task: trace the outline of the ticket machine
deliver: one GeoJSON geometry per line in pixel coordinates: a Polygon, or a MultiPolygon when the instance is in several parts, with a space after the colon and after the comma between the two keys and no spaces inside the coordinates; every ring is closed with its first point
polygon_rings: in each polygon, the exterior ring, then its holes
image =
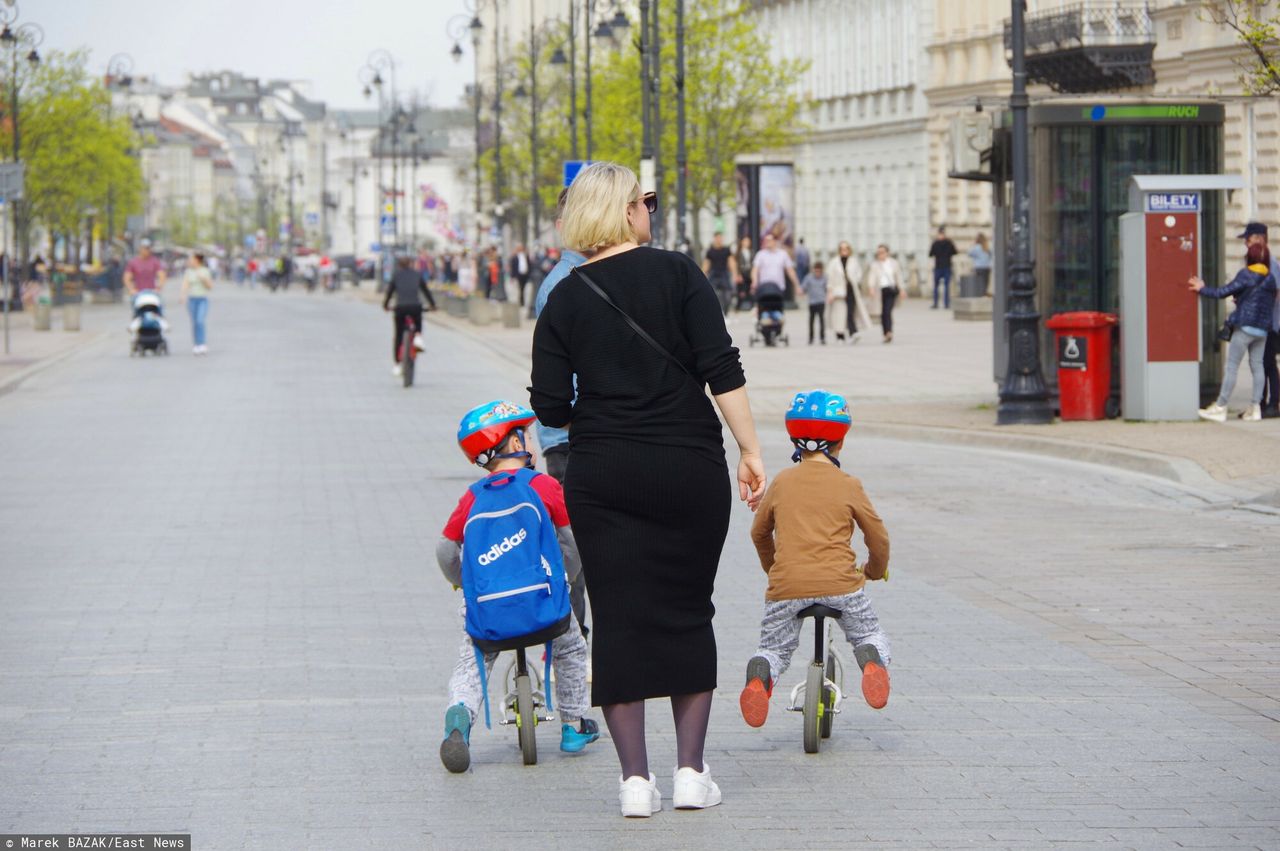
{"type": "MultiPolygon", "coordinates": [[[[1201,270],[1201,218],[1205,193],[1243,188],[1243,178],[1232,175],[1137,175],[1130,177],[1129,212],[1120,217],[1121,287],[1121,398],[1123,417],[1132,420],[1196,420],[1199,403],[1200,315],[1201,299],[1188,289],[1188,280],[1201,270]]],[[[1209,234],[1208,239],[1220,239],[1220,234],[1209,234]]]]}

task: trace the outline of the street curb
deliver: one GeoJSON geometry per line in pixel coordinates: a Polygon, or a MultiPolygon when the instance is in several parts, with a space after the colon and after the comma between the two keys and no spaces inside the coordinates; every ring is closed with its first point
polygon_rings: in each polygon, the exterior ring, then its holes
{"type": "MultiPolygon", "coordinates": [[[[943,444],[1016,453],[1113,468],[1166,480],[1182,486],[1214,507],[1239,507],[1280,516],[1280,509],[1252,502],[1267,494],[1219,481],[1200,465],[1190,459],[1139,450],[1022,434],[1004,434],[984,430],[883,422],[859,422],[856,428],[860,435],[911,442],[943,444]]],[[[491,341],[466,323],[428,313],[426,320],[437,326],[450,329],[480,344],[502,360],[524,369],[530,368],[530,358],[518,356],[491,341]]]]}
{"type": "Polygon", "coordinates": [[[79,341],[68,349],[40,360],[33,364],[6,378],[0,380],[0,397],[12,391],[29,378],[107,339],[112,336],[110,332],[102,331],[79,341]]]}

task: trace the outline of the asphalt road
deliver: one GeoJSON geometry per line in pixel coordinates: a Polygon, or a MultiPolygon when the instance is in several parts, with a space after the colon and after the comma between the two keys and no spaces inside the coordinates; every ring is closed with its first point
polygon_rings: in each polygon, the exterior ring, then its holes
{"type": "MultiPolygon", "coordinates": [[[[554,728],[541,731],[542,764],[522,767],[513,730],[475,731],[473,772],[449,776],[437,761],[447,678],[459,635],[455,596],[434,567],[431,548],[449,510],[474,474],[452,442],[460,412],[491,397],[521,398],[528,378],[466,337],[434,327],[417,387],[405,391],[389,374],[390,322],[372,307],[340,297],[220,291],[214,293],[208,358],[192,358],[185,317],[176,310],[171,358],[130,360],[121,318],[120,340],[88,348],[0,397],[0,589],[0,832],[190,831],[196,848],[266,847],[797,848],[838,844],[895,847],[1280,847],[1280,567],[1280,517],[1210,509],[1193,494],[1167,483],[1087,465],[1003,453],[855,437],[844,456],[885,517],[893,541],[892,580],[871,590],[894,645],[893,698],[880,713],[851,698],[820,756],[802,753],[800,722],[776,701],[767,727],[752,731],[738,717],[736,697],[756,636],[765,582],[747,538],[748,511],[736,508],[715,597],[721,670],[707,758],[726,798],[714,811],[671,812],[669,795],[674,746],[667,708],[650,704],[651,756],[667,809],[650,820],[624,822],[616,812],[617,765],[607,739],[572,757],[558,753],[554,728]]],[[[778,422],[761,423],[772,470],[790,454],[778,422]]],[[[793,668],[774,694],[787,693],[800,674],[793,668]]]]}

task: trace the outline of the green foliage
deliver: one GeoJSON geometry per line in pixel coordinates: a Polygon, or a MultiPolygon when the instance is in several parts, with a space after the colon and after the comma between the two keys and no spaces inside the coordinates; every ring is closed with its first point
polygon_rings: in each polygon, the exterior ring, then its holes
{"type": "Polygon", "coordinates": [[[1280,10],[1276,9],[1271,0],[1202,0],[1202,17],[1234,31],[1238,42],[1248,50],[1245,58],[1236,62],[1241,70],[1240,82],[1246,93],[1258,96],[1268,96],[1280,93],[1280,10]]]}
{"type": "MultiPolygon", "coordinates": [[[[695,224],[701,210],[721,215],[734,201],[736,160],[743,155],[789,146],[806,129],[799,119],[800,103],[793,90],[807,63],[770,60],[768,42],[757,29],[750,5],[736,0],[686,0],[685,22],[687,183],[690,217],[695,224]]],[[[571,159],[570,90],[567,68],[549,63],[556,46],[566,49],[566,27],[539,32],[537,85],[539,168],[535,179],[530,170],[530,100],[513,96],[518,84],[531,91],[528,46],[506,64],[503,103],[503,166],[509,221],[522,222],[536,183],[544,227],[550,223],[561,184],[561,162],[571,159]]],[[[639,21],[633,19],[624,43],[610,49],[592,45],[592,158],[617,161],[638,170],[642,149],[641,63],[638,48],[639,21]]],[[[673,0],[657,0],[661,30],[661,123],[658,144],[663,169],[660,202],[668,212],[675,207],[677,172],[676,76],[676,20],[673,0]]],[[[579,158],[586,158],[586,108],[584,48],[580,41],[577,53],[579,158]]],[[[492,146],[482,156],[486,193],[493,187],[492,146]]]]}
{"type": "MultiPolygon", "coordinates": [[[[120,223],[127,213],[137,210],[144,191],[138,161],[129,153],[137,144],[128,116],[110,116],[110,97],[99,81],[88,76],[85,52],[50,51],[37,68],[20,65],[20,157],[27,163],[25,208],[29,218],[44,225],[51,232],[77,234],[92,207],[102,213],[112,200],[120,223]]],[[[6,122],[0,142],[5,158],[13,156],[13,123],[6,122]]]]}

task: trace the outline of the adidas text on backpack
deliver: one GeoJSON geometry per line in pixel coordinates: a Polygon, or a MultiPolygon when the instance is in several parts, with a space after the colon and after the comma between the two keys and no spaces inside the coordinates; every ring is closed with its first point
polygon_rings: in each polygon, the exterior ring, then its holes
{"type": "Polygon", "coordinates": [[[462,588],[466,604],[466,629],[479,650],[487,653],[545,643],[564,633],[570,627],[571,617],[567,580],[555,527],[542,501],[529,482],[540,473],[528,467],[488,477],[470,486],[474,501],[464,527],[462,554],[462,588]]]}

